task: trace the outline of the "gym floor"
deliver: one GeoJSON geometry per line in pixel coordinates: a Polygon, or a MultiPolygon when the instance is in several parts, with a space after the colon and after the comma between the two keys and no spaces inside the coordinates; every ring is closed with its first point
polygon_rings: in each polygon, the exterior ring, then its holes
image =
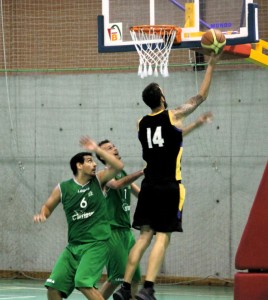
{"type": "MultiPolygon", "coordinates": [[[[157,300],[191,300],[195,299],[198,300],[214,300],[218,299],[223,300],[229,300],[233,299],[233,287],[198,286],[158,285],[156,287],[156,295],[157,300]]],[[[0,280],[0,300],[10,300],[12,299],[17,300],[24,299],[43,300],[47,299],[46,294],[46,290],[43,285],[44,281],[30,280],[27,279],[23,280],[13,279],[15,280],[0,280]]],[[[86,298],[78,291],[74,291],[68,299],[73,300],[82,300],[86,298]]],[[[112,296],[110,299],[112,300],[112,296]]]]}

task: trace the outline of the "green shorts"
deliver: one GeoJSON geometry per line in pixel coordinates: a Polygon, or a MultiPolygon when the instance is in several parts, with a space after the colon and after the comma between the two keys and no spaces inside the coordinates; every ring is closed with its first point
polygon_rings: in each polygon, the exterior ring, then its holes
{"type": "MultiPolygon", "coordinates": [[[[135,239],[133,234],[130,229],[112,229],[112,233],[110,238],[108,242],[109,252],[108,261],[106,266],[107,272],[108,281],[112,282],[114,284],[121,283],[123,280],[127,262],[128,256],[131,249],[135,243],[135,239]]],[[[140,268],[139,265],[133,277],[133,281],[139,282],[141,279],[141,275],[140,268]]]]}
{"type": "Polygon", "coordinates": [[[61,254],[56,263],[49,278],[46,280],[45,287],[51,287],[61,292],[63,298],[67,298],[75,288],[80,288],[84,287],[88,288],[93,287],[100,279],[104,267],[107,261],[108,251],[107,241],[98,241],[80,245],[68,245],[61,254]]]}

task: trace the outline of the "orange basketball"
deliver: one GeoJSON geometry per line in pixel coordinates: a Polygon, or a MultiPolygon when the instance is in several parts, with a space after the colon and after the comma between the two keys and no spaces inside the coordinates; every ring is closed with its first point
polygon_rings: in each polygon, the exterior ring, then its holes
{"type": "Polygon", "coordinates": [[[208,50],[209,53],[213,52],[217,54],[221,52],[223,49],[226,43],[226,39],[224,35],[220,30],[214,29],[210,29],[203,34],[201,40],[201,45],[203,49],[208,50]]]}

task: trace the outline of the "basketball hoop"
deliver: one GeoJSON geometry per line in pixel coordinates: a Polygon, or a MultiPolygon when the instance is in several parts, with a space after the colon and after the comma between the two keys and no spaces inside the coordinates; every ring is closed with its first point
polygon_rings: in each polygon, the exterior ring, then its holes
{"type": "Polygon", "coordinates": [[[139,55],[139,62],[138,75],[142,78],[153,75],[158,77],[158,68],[160,73],[163,77],[167,77],[169,75],[168,70],[168,61],[171,48],[174,42],[179,43],[181,42],[181,28],[171,25],[142,25],[140,26],[134,26],[130,28],[130,33],[135,46],[137,51],[139,55]]]}

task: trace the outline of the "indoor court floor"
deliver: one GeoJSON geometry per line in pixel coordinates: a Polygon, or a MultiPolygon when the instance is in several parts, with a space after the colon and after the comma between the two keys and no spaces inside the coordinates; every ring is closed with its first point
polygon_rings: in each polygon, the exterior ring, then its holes
{"type": "MultiPolygon", "coordinates": [[[[156,296],[157,300],[191,300],[195,299],[200,300],[229,300],[233,299],[233,287],[197,286],[191,286],[157,285],[156,289],[157,291],[156,296]]],[[[25,300],[29,299],[38,300],[43,300],[47,299],[46,294],[46,290],[43,286],[43,281],[30,280],[26,279],[27,280],[0,280],[0,300],[12,300],[10,299],[18,300],[22,299],[25,300]]],[[[77,291],[74,291],[72,295],[67,299],[74,300],[80,300],[85,299],[83,295],[77,291]]],[[[112,300],[112,296],[109,300],[112,300]]]]}

